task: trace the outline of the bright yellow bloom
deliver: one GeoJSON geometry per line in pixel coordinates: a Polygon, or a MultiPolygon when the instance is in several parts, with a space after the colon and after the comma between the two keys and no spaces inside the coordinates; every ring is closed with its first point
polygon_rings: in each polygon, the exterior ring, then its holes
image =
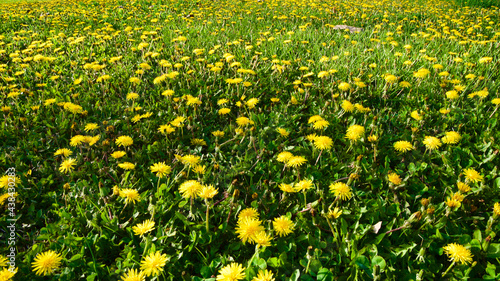
{"type": "Polygon", "coordinates": [[[274,277],[273,279],[273,274],[270,270],[269,272],[267,269],[263,271],[261,270],[260,269],[258,275],[253,278],[252,281],[274,281],[275,279],[274,277]]]}
{"type": "Polygon", "coordinates": [[[293,154],[287,151],[286,151],[279,153],[277,157],[277,161],[283,163],[287,163],[293,156],[294,158],[293,154]]]}
{"type": "Polygon", "coordinates": [[[313,123],[313,128],[317,130],[324,129],[328,127],[330,123],[328,121],[321,119],[323,120],[319,120],[313,123]]]}
{"type": "Polygon", "coordinates": [[[86,124],[86,127],[85,125],[84,131],[92,131],[97,129],[100,127],[95,123],[88,123],[90,124],[86,124]]]}
{"type": "Polygon", "coordinates": [[[245,217],[238,221],[236,232],[244,244],[248,241],[253,244],[255,242],[254,238],[257,233],[261,231],[264,231],[264,227],[261,225],[261,221],[260,220],[248,217],[245,217]]]}
{"type": "Polygon", "coordinates": [[[479,182],[483,180],[483,176],[476,171],[476,170],[469,168],[466,169],[465,168],[463,172],[465,176],[465,177],[468,182],[472,182],[474,183],[479,182]]]}
{"type": "Polygon", "coordinates": [[[427,149],[432,150],[433,150],[440,147],[442,145],[441,141],[437,138],[432,136],[426,136],[423,142],[427,149]]]}
{"type": "Polygon", "coordinates": [[[349,101],[347,100],[343,100],[341,106],[343,110],[347,112],[351,112],[355,109],[353,104],[349,101]]]}
{"type": "Polygon", "coordinates": [[[225,115],[229,113],[230,113],[231,110],[228,108],[222,108],[218,110],[218,114],[221,115],[225,115]]]}
{"type": "Polygon", "coordinates": [[[274,230],[280,237],[282,236],[286,236],[294,232],[295,225],[291,219],[286,216],[282,216],[273,220],[273,226],[274,230]]]}
{"type": "Polygon", "coordinates": [[[139,235],[142,237],[145,233],[150,232],[153,230],[154,230],[155,222],[151,220],[147,220],[142,223],[140,223],[133,227],[132,228],[135,234],[135,235],[139,235]]]}
{"type": "Polygon", "coordinates": [[[167,255],[165,254],[161,254],[160,250],[155,252],[156,253],[152,253],[144,258],[145,259],[141,261],[141,269],[147,277],[148,276],[158,276],[163,270],[163,268],[168,260],[167,255]]]}
{"type": "Polygon", "coordinates": [[[217,193],[218,195],[218,190],[212,185],[203,185],[198,195],[200,198],[204,199],[208,199],[213,198],[217,193]]]}
{"type": "Polygon", "coordinates": [[[316,148],[320,150],[329,149],[333,146],[333,141],[330,137],[326,136],[318,136],[314,138],[313,143],[316,148]]]}
{"type": "Polygon", "coordinates": [[[122,276],[121,279],[123,281],[143,281],[145,280],[145,276],[143,272],[135,269],[129,269],[127,273],[122,276]]]}
{"type": "Polygon", "coordinates": [[[58,149],[54,154],[55,156],[60,155],[64,156],[62,157],[67,157],[71,155],[72,153],[72,151],[66,148],[61,148],[63,149],[58,149]]]}
{"type": "Polygon", "coordinates": [[[448,197],[445,203],[446,203],[447,206],[452,209],[458,207],[462,206],[461,205],[460,201],[459,201],[455,199],[456,198],[448,197]]]}
{"type": "Polygon", "coordinates": [[[123,190],[119,190],[119,196],[126,199],[125,200],[126,204],[130,203],[134,203],[134,205],[136,201],[140,201],[140,196],[137,190],[133,189],[121,189],[123,190]]]}
{"type": "Polygon", "coordinates": [[[272,236],[268,234],[264,231],[260,231],[253,238],[255,242],[258,246],[269,246],[271,245],[270,241],[272,240],[272,236]]]}
{"type": "Polygon", "coordinates": [[[278,128],[277,131],[280,135],[284,137],[288,137],[289,135],[289,133],[286,129],[282,128],[278,128]]]}
{"type": "Polygon", "coordinates": [[[59,254],[51,250],[50,250],[39,254],[35,257],[35,258],[33,263],[32,264],[33,269],[37,275],[49,275],[53,273],[53,271],[57,269],[60,265],[62,258],[59,254]]]}
{"type": "Polygon", "coordinates": [[[395,143],[394,142],[394,147],[396,151],[401,152],[406,152],[414,149],[413,145],[410,142],[406,141],[399,141],[395,143]]]}
{"type": "Polygon", "coordinates": [[[473,256],[470,250],[459,244],[455,243],[451,243],[444,247],[443,246],[444,253],[450,258],[452,262],[459,262],[462,264],[472,263],[473,259],[472,258],[473,256]]]}
{"type": "Polygon", "coordinates": [[[337,219],[342,214],[342,210],[341,210],[337,207],[335,207],[334,210],[330,210],[326,215],[328,216],[326,217],[337,219]]]}
{"type": "Polygon", "coordinates": [[[292,186],[294,185],[290,184],[281,183],[279,186],[280,189],[285,192],[292,193],[294,193],[298,191],[292,186]]]}
{"type": "Polygon", "coordinates": [[[115,142],[118,146],[125,146],[123,147],[131,146],[133,143],[133,139],[131,137],[127,136],[121,136],[117,138],[115,142]]]}
{"type": "Polygon", "coordinates": [[[402,182],[402,180],[398,174],[394,173],[390,173],[389,175],[388,173],[388,180],[395,185],[400,185],[402,182]]]}
{"type": "Polygon", "coordinates": [[[125,162],[123,163],[119,163],[118,166],[123,169],[126,170],[134,170],[135,168],[135,164],[129,162],[125,162]]]}
{"type": "Polygon", "coordinates": [[[151,172],[156,173],[156,176],[160,178],[164,178],[163,177],[171,172],[171,167],[165,164],[165,162],[158,162],[160,163],[156,163],[151,166],[150,167],[151,172]]]}
{"type": "Polygon", "coordinates": [[[312,180],[302,180],[296,184],[295,185],[295,190],[298,192],[314,188],[314,186],[312,180]]]}
{"type": "Polygon", "coordinates": [[[219,270],[219,274],[216,279],[218,281],[235,281],[244,279],[246,275],[245,276],[244,270],[245,272],[245,268],[241,265],[237,263],[232,263],[228,265],[219,270]]]}
{"type": "Polygon", "coordinates": [[[342,91],[347,91],[351,89],[351,85],[350,84],[345,82],[341,82],[338,86],[338,90],[339,89],[342,91]]]}
{"type": "Polygon", "coordinates": [[[363,135],[365,133],[365,129],[363,126],[357,125],[351,125],[347,130],[345,138],[350,139],[348,140],[356,141],[360,139],[363,135]]]}
{"type": "Polygon", "coordinates": [[[299,167],[303,164],[307,162],[307,161],[304,157],[300,156],[293,156],[286,162],[287,166],[294,167],[299,167]]]}
{"type": "Polygon", "coordinates": [[[351,189],[347,184],[340,182],[335,182],[337,183],[332,183],[329,187],[331,192],[335,194],[334,195],[342,200],[348,200],[352,197],[352,193],[351,189]]]}
{"type": "Polygon", "coordinates": [[[72,158],[67,158],[69,159],[64,160],[60,166],[59,169],[59,171],[63,173],[68,173],[70,172],[75,168],[72,166],[76,165],[76,160],[72,158]]]}
{"type": "Polygon", "coordinates": [[[202,185],[202,184],[195,180],[188,180],[181,184],[179,188],[179,191],[184,198],[192,198],[197,197],[203,186],[202,185]]]}
{"type": "Polygon", "coordinates": [[[238,221],[242,220],[246,218],[257,219],[259,218],[259,214],[257,210],[254,208],[250,208],[252,207],[248,208],[247,208],[241,211],[240,212],[238,215],[238,221]]]}
{"type": "Polygon", "coordinates": [[[112,153],[111,156],[112,157],[115,159],[121,158],[122,157],[126,155],[126,152],[124,151],[116,151],[112,153]]]}
{"type": "Polygon", "coordinates": [[[457,184],[457,186],[460,192],[465,193],[469,192],[471,190],[470,186],[465,183],[458,181],[457,184]]]}
{"type": "Polygon", "coordinates": [[[494,215],[495,216],[497,217],[500,216],[500,203],[498,202],[497,201],[494,205],[493,209],[494,215]]]}
{"type": "Polygon", "coordinates": [[[450,131],[448,132],[446,132],[444,137],[441,138],[441,141],[446,144],[455,144],[459,142],[461,138],[460,134],[458,132],[450,131]]]}
{"type": "Polygon", "coordinates": [[[198,164],[200,160],[200,158],[199,156],[191,155],[184,155],[186,156],[182,156],[180,160],[183,164],[191,166],[194,166],[198,164]]]}

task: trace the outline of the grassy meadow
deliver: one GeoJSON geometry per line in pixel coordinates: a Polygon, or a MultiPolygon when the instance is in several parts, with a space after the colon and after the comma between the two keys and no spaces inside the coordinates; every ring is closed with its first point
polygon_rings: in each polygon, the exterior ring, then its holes
{"type": "Polygon", "coordinates": [[[0,2],[0,155],[0,280],[189,280],[224,281],[319,280],[500,280],[500,180],[499,161],[500,118],[500,8],[487,1],[396,0],[158,0],[121,1],[77,0],[68,1],[0,2]],[[363,28],[354,32],[339,25],[363,28]]]}

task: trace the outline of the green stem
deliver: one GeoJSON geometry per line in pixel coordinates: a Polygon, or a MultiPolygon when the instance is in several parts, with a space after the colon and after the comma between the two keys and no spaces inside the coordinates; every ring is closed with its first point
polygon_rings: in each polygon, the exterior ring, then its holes
{"type": "Polygon", "coordinates": [[[253,260],[258,253],[259,248],[259,244],[256,244],[255,251],[254,255],[251,258],[248,263],[247,268],[249,268],[252,264],[253,260]]]}
{"type": "Polygon", "coordinates": [[[209,208],[208,199],[205,199],[205,203],[207,208],[206,209],[206,230],[208,234],[209,231],[209,208]]]}
{"type": "Polygon", "coordinates": [[[451,265],[450,263],[450,265],[447,269],[442,275],[444,277],[455,264],[455,261],[453,261],[451,265]]]}

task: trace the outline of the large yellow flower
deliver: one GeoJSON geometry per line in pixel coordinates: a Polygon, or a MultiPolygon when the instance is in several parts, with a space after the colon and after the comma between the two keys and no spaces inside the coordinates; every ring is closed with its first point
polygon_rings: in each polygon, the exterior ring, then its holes
{"type": "Polygon", "coordinates": [[[350,140],[356,141],[360,139],[363,135],[365,133],[365,129],[363,126],[357,125],[351,125],[347,130],[346,135],[345,137],[350,140]]]}
{"type": "Polygon", "coordinates": [[[237,263],[232,263],[228,265],[219,270],[219,274],[216,279],[218,281],[235,281],[244,279],[246,275],[245,274],[244,272],[245,268],[241,265],[237,263]]]}
{"type": "Polygon", "coordinates": [[[135,269],[129,269],[127,273],[122,276],[121,279],[123,281],[143,281],[145,280],[145,276],[143,272],[135,269]]]}
{"type": "Polygon", "coordinates": [[[163,177],[171,172],[171,167],[165,164],[165,162],[158,162],[160,163],[156,163],[151,166],[150,167],[151,172],[156,173],[156,176],[160,178],[164,178],[163,177]]]}
{"type": "Polygon", "coordinates": [[[286,236],[291,233],[293,233],[294,228],[295,226],[293,222],[289,218],[285,216],[280,216],[282,217],[276,218],[274,219],[273,223],[273,227],[275,231],[280,237],[282,236],[286,236]]]}
{"type": "Polygon", "coordinates": [[[314,138],[313,143],[316,148],[320,150],[330,149],[333,145],[333,141],[330,137],[326,136],[318,136],[314,138]]]}
{"type": "Polygon", "coordinates": [[[432,136],[426,136],[423,142],[427,149],[432,150],[433,150],[440,147],[442,145],[441,141],[437,138],[432,136]]]}
{"type": "Polygon", "coordinates": [[[252,281],[273,281],[276,279],[274,278],[273,277],[273,273],[270,271],[266,270],[262,271],[260,269],[258,275],[253,278],[252,281]]]}
{"type": "Polygon", "coordinates": [[[300,156],[293,156],[288,160],[286,164],[289,166],[294,167],[298,167],[307,162],[307,161],[304,157],[300,156]]]}
{"type": "Polygon", "coordinates": [[[261,221],[260,220],[248,217],[245,217],[238,221],[236,232],[244,244],[248,241],[252,243],[256,242],[254,241],[255,235],[261,231],[264,231],[264,227],[261,225],[261,221]]]}
{"type": "Polygon", "coordinates": [[[69,159],[64,160],[60,166],[59,169],[59,171],[63,173],[68,173],[70,172],[75,168],[72,166],[76,165],[76,160],[72,158],[67,158],[69,159]]]}
{"type": "Polygon", "coordinates": [[[123,147],[129,146],[133,144],[133,139],[131,137],[127,136],[121,136],[116,139],[116,144],[119,146],[125,146],[123,147]]]}
{"type": "Polygon", "coordinates": [[[465,176],[465,177],[468,182],[472,182],[474,183],[479,182],[483,180],[483,176],[476,171],[476,170],[469,168],[466,169],[465,168],[463,172],[465,176]]]}
{"type": "Polygon", "coordinates": [[[413,145],[410,142],[406,141],[397,141],[394,145],[395,150],[399,152],[406,152],[414,149],[413,145]]]}
{"type": "Polygon", "coordinates": [[[197,197],[202,188],[202,184],[195,180],[190,180],[181,184],[179,188],[179,191],[184,198],[192,198],[197,197]]]}
{"type": "Polygon", "coordinates": [[[352,193],[351,188],[346,184],[341,182],[337,182],[330,185],[330,191],[335,194],[334,195],[342,200],[348,200],[352,197],[352,193]]]}
{"type": "Polygon", "coordinates": [[[157,276],[163,271],[163,268],[168,260],[167,256],[166,254],[162,254],[160,253],[162,252],[158,251],[154,253],[152,253],[144,258],[145,259],[141,261],[141,269],[148,278],[150,275],[157,276]]]}
{"type": "Polygon", "coordinates": [[[137,224],[136,226],[132,227],[133,230],[136,235],[140,235],[141,237],[146,233],[151,231],[154,230],[155,222],[151,220],[147,220],[142,223],[137,224]]]}
{"type": "Polygon", "coordinates": [[[136,201],[140,201],[140,196],[137,190],[133,189],[123,189],[119,191],[119,196],[126,199],[125,200],[126,204],[131,203],[135,203],[136,201]]]}
{"type": "Polygon", "coordinates": [[[53,273],[53,271],[59,267],[61,262],[62,258],[59,254],[51,250],[49,250],[36,256],[33,263],[32,262],[33,269],[37,275],[48,275],[53,273]]]}
{"type": "Polygon", "coordinates": [[[470,250],[459,244],[455,243],[451,243],[444,247],[443,246],[444,252],[453,262],[459,262],[463,264],[472,263],[472,258],[473,256],[470,250]]]}

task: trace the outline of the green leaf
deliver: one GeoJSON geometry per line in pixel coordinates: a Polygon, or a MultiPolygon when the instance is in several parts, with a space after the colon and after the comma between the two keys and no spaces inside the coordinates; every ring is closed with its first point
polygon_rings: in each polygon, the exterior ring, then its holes
{"type": "Polygon", "coordinates": [[[207,278],[211,276],[212,275],[212,271],[209,266],[204,266],[200,269],[200,273],[202,277],[207,278]]]}
{"type": "Polygon", "coordinates": [[[299,280],[300,276],[300,270],[298,269],[296,269],[290,277],[289,281],[290,280],[296,281],[299,280]]]}
{"type": "Polygon", "coordinates": [[[491,243],[488,248],[487,251],[487,257],[490,258],[500,258],[500,244],[498,243],[491,243]]]}
{"type": "Polygon", "coordinates": [[[486,274],[487,272],[491,277],[495,277],[496,275],[496,267],[495,265],[488,262],[486,270],[486,274]]]}
{"type": "Polygon", "coordinates": [[[318,271],[317,276],[317,281],[333,281],[333,277],[334,279],[333,273],[326,268],[322,268],[318,271]]]}
{"type": "Polygon", "coordinates": [[[476,239],[480,242],[482,241],[482,237],[481,230],[477,229],[476,229],[473,234],[473,238],[476,239]]]}
{"type": "Polygon", "coordinates": [[[383,270],[384,270],[386,266],[386,263],[384,258],[380,256],[374,256],[372,259],[372,267],[373,267],[378,265],[382,271],[383,270]]]}

